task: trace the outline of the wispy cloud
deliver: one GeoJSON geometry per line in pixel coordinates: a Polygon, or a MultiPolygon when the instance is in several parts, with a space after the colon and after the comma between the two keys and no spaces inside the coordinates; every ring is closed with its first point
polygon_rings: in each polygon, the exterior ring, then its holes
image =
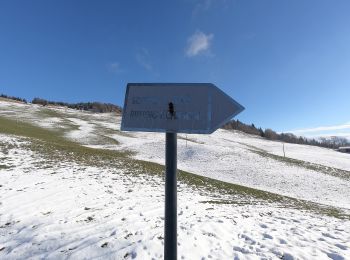
{"type": "Polygon", "coordinates": [[[123,68],[122,70],[120,63],[116,62],[111,62],[113,63],[109,63],[107,66],[107,68],[110,72],[115,73],[119,73],[123,72],[123,68]]]}
{"type": "Polygon", "coordinates": [[[199,13],[207,11],[211,7],[212,3],[212,0],[200,0],[195,4],[192,14],[192,16],[197,16],[199,13]]]}
{"type": "Polygon", "coordinates": [[[229,4],[234,3],[234,0],[194,0],[193,3],[194,3],[194,7],[192,13],[192,18],[195,18],[200,15],[210,11],[211,10],[215,8],[213,7],[218,7],[222,10],[226,9],[231,5],[229,4]]]}
{"type": "Polygon", "coordinates": [[[309,135],[305,135],[303,136],[311,138],[328,137],[334,137],[332,136],[344,137],[350,140],[350,132],[338,132],[334,133],[322,134],[309,135]]]}
{"type": "Polygon", "coordinates": [[[206,34],[200,31],[196,31],[195,33],[188,38],[188,44],[186,50],[186,56],[191,57],[199,55],[205,53],[209,53],[209,52],[214,35],[212,34],[206,34]]]}
{"type": "Polygon", "coordinates": [[[313,132],[328,131],[337,130],[350,129],[350,124],[348,123],[346,124],[339,125],[333,126],[325,126],[313,128],[303,129],[295,130],[291,132],[295,133],[308,133],[313,132]]]}
{"type": "Polygon", "coordinates": [[[312,128],[300,129],[290,131],[286,131],[298,135],[313,138],[321,137],[338,136],[345,137],[349,139],[350,141],[350,122],[347,123],[338,125],[330,126],[324,126],[312,128]]]}
{"type": "Polygon", "coordinates": [[[151,58],[149,52],[146,48],[141,48],[136,54],[136,59],[139,65],[140,65],[144,68],[149,71],[153,71],[153,66],[151,62],[151,58]]]}

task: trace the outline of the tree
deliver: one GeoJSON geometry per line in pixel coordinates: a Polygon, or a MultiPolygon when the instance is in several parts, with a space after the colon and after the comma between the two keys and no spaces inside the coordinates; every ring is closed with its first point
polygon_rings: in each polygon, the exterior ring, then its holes
{"type": "Polygon", "coordinates": [[[264,134],[267,139],[272,140],[278,140],[278,134],[274,131],[270,129],[266,129],[264,134]]]}

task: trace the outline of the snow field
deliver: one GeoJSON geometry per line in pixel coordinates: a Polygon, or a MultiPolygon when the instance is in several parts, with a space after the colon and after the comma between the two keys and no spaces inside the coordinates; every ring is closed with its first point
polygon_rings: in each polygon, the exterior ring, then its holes
{"type": "MultiPolygon", "coordinates": [[[[127,174],[123,168],[95,167],[84,165],[74,161],[65,161],[55,164],[29,149],[30,140],[0,134],[0,259],[163,259],[164,183],[160,176],[144,174],[127,174]]],[[[278,203],[241,204],[237,197],[237,204],[222,204],[214,201],[225,201],[225,195],[214,194],[179,183],[178,188],[178,259],[350,259],[350,222],[305,211],[288,208],[278,203]]],[[[258,149],[271,154],[282,155],[282,144],[232,131],[219,130],[212,135],[187,135],[178,135],[178,164],[180,169],[217,179],[337,207],[349,208],[350,198],[349,179],[336,177],[320,172],[259,155],[254,151],[258,149]]],[[[110,149],[135,151],[134,158],[164,164],[164,134],[146,133],[123,133],[119,131],[120,117],[113,114],[95,114],[60,108],[44,108],[30,104],[26,105],[0,101],[0,116],[36,124],[41,127],[52,129],[64,129],[63,134],[70,139],[88,146],[110,149]],[[100,135],[107,136],[117,140],[119,144],[96,144],[100,135]]],[[[307,146],[286,144],[286,156],[293,158],[345,170],[350,169],[350,156],[327,149],[307,146]]]]}
{"type": "MultiPolygon", "coordinates": [[[[1,143],[12,144],[12,148],[5,152],[1,150],[0,157],[7,157],[6,162],[11,168],[0,170],[1,181],[0,198],[0,259],[7,259],[92,259],[163,259],[164,184],[162,178],[150,175],[132,175],[123,173],[122,169],[100,168],[80,165],[74,162],[63,162],[48,169],[41,169],[37,163],[42,160],[41,155],[28,151],[22,139],[0,135],[1,143]]],[[[202,203],[213,199],[210,195],[193,189],[189,186],[179,183],[178,192],[178,249],[179,259],[281,259],[346,259],[350,257],[350,222],[328,217],[323,217],[306,212],[284,208],[277,204],[245,205],[202,203]]]]}
{"type": "MultiPolygon", "coordinates": [[[[300,166],[291,164],[269,157],[265,157],[254,151],[261,151],[282,156],[282,143],[270,141],[257,137],[234,131],[217,130],[213,135],[187,135],[189,140],[185,142],[186,135],[179,135],[178,148],[178,167],[183,170],[224,181],[238,184],[296,198],[343,208],[350,209],[350,172],[345,172],[350,169],[350,155],[337,152],[327,149],[310,146],[290,144],[285,144],[286,155],[296,159],[336,168],[343,170],[342,174],[348,177],[342,178],[337,177],[333,173],[329,174],[300,166]]],[[[72,127],[66,129],[65,136],[88,146],[107,149],[126,150],[134,151],[137,159],[155,162],[164,165],[164,134],[150,133],[123,133],[119,131],[121,117],[114,114],[93,114],[70,109],[56,108],[49,109],[34,105],[26,105],[8,102],[0,102],[0,114],[7,114],[15,111],[16,117],[23,119],[29,118],[40,126],[44,126],[46,122],[50,123],[49,128],[58,128],[62,125],[55,115],[60,115],[65,121],[70,123],[72,127]],[[117,141],[120,145],[108,144],[101,140],[101,136],[107,136],[117,141]],[[45,113],[45,119],[39,120],[41,115],[45,113]],[[48,113],[54,115],[47,118],[48,113]]]]}
{"type": "MultiPolygon", "coordinates": [[[[350,181],[304,168],[286,164],[286,163],[269,158],[263,157],[255,153],[248,150],[247,146],[240,143],[242,134],[232,134],[231,132],[223,130],[218,130],[210,136],[201,135],[188,135],[189,139],[186,146],[186,135],[179,135],[178,146],[178,168],[186,171],[227,182],[234,183],[275,193],[318,203],[350,209],[350,181]]],[[[142,160],[152,161],[160,164],[164,164],[164,134],[148,133],[132,133],[133,138],[119,135],[112,135],[120,144],[119,147],[136,152],[135,158],[142,160]]]]}

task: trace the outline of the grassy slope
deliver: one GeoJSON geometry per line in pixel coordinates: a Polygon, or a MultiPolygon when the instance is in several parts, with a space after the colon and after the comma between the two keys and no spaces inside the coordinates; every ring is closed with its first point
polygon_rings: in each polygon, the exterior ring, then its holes
{"type": "MultiPolygon", "coordinates": [[[[155,163],[132,159],[129,152],[124,152],[89,148],[68,140],[63,137],[63,133],[59,131],[52,131],[42,128],[34,126],[28,123],[15,121],[4,117],[0,117],[0,133],[13,135],[27,138],[30,142],[28,148],[39,153],[44,157],[42,164],[37,167],[49,168],[51,164],[66,161],[74,161],[84,165],[89,165],[103,167],[120,168],[127,174],[155,174],[163,177],[164,170],[164,166],[155,163]]],[[[242,186],[212,179],[187,172],[179,171],[179,182],[187,184],[191,186],[195,189],[201,190],[204,194],[209,195],[212,199],[203,203],[251,204],[258,203],[260,204],[273,202],[282,207],[288,207],[305,210],[310,210],[318,213],[336,217],[350,219],[349,215],[343,213],[342,210],[336,208],[291,198],[268,192],[242,186]]]]}

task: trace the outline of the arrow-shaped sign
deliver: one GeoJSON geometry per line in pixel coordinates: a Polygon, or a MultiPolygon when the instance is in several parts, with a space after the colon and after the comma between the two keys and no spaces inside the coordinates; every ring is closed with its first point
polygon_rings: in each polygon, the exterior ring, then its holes
{"type": "Polygon", "coordinates": [[[238,103],[214,85],[210,83],[129,83],[127,87],[122,119],[121,130],[130,131],[164,132],[175,133],[204,134],[210,134],[226,123],[233,117],[245,109],[238,103]]]}
{"type": "Polygon", "coordinates": [[[121,130],[132,131],[166,132],[166,156],[165,191],[165,214],[164,237],[164,259],[171,260],[177,259],[177,161],[177,133],[187,133],[210,134],[227,122],[234,116],[241,112],[244,108],[214,85],[209,83],[158,83],[154,84],[150,83],[129,83],[127,86],[121,126],[121,130]]]}

